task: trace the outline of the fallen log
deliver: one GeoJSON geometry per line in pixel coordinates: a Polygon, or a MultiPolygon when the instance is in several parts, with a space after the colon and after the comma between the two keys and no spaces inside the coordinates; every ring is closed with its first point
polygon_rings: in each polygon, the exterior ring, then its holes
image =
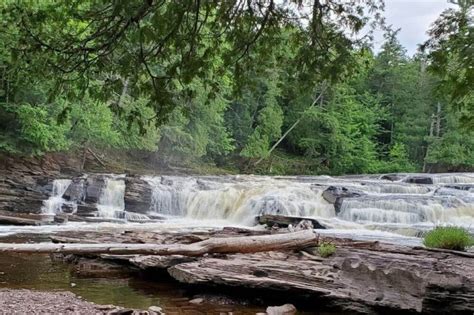
{"type": "Polygon", "coordinates": [[[210,253],[219,253],[223,254],[234,253],[251,253],[268,251],[298,249],[316,245],[318,237],[312,230],[305,230],[292,233],[240,237],[212,238],[199,242],[188,244],[128,244],[120,243],[98,244],[72,244],[68,243],[64,244],[47,243],[27,244],[14,244],[0,243],[0,252],[39,253],[87,254],[113,254],[118,255],[123,254],[128,255],[132,254],[153,255],[179,255],[195,257],[210,253]]]}

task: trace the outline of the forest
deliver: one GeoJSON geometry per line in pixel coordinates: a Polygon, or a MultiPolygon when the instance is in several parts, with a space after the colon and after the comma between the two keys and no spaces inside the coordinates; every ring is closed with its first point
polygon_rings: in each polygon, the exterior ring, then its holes
{"type": "Polygon", "coordinates": [[[107,152],[129,152],[164,165],[210,165],[239,172],[274,174],[341,174],[401,172],[469,171],[474,169],[474,42],[472,0],[450,0],[453,6],[443,12],[429,30],[429,39],[410,57],[397,38],[399,31],[386,24],[383,18],[384,3],[378,0],[211,1],[190,0],[174,1],[150,0],[25,1],[3,0],[0,5],[0,152],[16,156],[33,156],[56,152],[80,152],[90,150],[101,156],[107,152]],[[379,50],[373,47],[374,29],[384,30],[384,41],[379,50]]]}

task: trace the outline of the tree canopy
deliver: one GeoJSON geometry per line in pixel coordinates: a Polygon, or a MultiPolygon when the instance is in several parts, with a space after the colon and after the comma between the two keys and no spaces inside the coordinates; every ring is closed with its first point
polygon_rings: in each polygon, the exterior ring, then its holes
{"type": "Polygon", "coordinates": [[[219,1],[190,0],[178,1],[148,0],[19,1],[7,0],[0,4],[2,23],[0,55],[0,151],[31,154],[92,148],[114,148],[149,151],[151,159],[159,159],[165,164],[209,163],[264,173],[363,173],[426,170],[459,170],[473,167],[472,119],[473,115],[472,19],[470,1],[459,1],[457,8],[446,10],[432,27],[429,39],[418,54],[410,58],[397,38],[398,31],[384,25],[382,0],[298,0],[288,1],[254,0],[219,1]],[[385,29],[385,42],[377,53],[371,49],[374,26],[385,29]]]}

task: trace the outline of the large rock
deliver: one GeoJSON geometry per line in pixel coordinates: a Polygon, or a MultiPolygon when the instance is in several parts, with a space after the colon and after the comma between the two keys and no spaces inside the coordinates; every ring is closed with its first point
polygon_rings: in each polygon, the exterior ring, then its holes
{"type": "Polygon", "coordinates": [[[76,213],[78,216],[87,217],[94,217],[97,212],[97,210],[96,205],[86,204],[78,204],[76,213]]]}
{"type": "Polygon", "coordinates": [[[20,175],[22,174],[16,174],[5,175],[7,176],[0,175],[0,210],[21,213],[40,213],[43,205],[43,200],[47,199],[50,195],[52,186],[44,181],[41,182],[42,185],[38,185],[34,177],[20,175]]]}
{"type": "Polygon", "coordinates": [[[433,178],[430,176],[416,175],[418,176],[408,176],[408,177],[404,179],[404,182],[416,184],[433,184],[433,178]]]}
{"type": "Polygon", "coordinates": [[[381,176],[380,175],[380,179],[384,180],[395,181],[399,181],[403,179],[403,178],[407,176],[403,174],[392,173],[394,174],[385,174],[381,176]]]}
{"type": "Polygon", "coordinates": [[[103,190],[105,187],[106,183],[106,179],[104,176],[100,175],[95,175],[93,176],[89,176],[86,181],[85,184],[85,196],[84,201],[87,203],[96,203],[98,202],[103,190]]]}
{"type": "Polygon", "coordinates": [[[124,198],[125,204],[125,210],[131,212],[142,213],[146,213],[149,211],[152,199],[152,190],[149,184],[144,180],[140,178],[136,177],[128,177],[124,179],[126,185],[124,198]]]}
{"type": "Polygon", "coordinates": [[[330,186],[324,191],[322,195],[325,200],[330,203],[335,205],[334,206],[337,215],[339,213],[341,208],[343,199],[346,198],[355,198],[367,195],[364,192],[354,189],[341,186],[330,186]]]}
{"type": "Polygon", "coordinates": [[[269,214],[265,214],[257,217],[256,219],[259,224],[266,224],[269,228],[275,225],[282,227],[287,227],[291,225],[293,227],[299,227],[303,229],[305,225],[308,226],[308,225],[304,223],[309,223],[310,227],[316,229],[325,229],[327,228],[317,220],[313,218],[304,217],[286,216],[269,214]]]}
{"type": "Polygon", "coordinates": [[[84,178],[73,178],[71,183],[64,193],[62,197],[66,200],[73,201],[77,203],[84,201],[84,200],[86,196],[85,185],[86,179],[84,178]]]}

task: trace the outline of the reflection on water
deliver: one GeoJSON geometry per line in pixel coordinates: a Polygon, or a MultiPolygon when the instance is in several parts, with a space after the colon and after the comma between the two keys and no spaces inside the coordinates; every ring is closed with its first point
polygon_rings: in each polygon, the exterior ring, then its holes
{"type": "Polygon", "coordinates": [[[188,302],[193,296],[188,296],[186,290],[182,288],[175,282],[169,279],[152,279],[155,281],[149,281],[145,278],[139,276],[118,278],[90,278],[78,277],[71,273],[69,265],[61,262],[55,262],[47,255],[37,254],[31,255],[9,254],[2,254],[0,261],[0,287],[16,289],[22,288],[40,290],[66,290],[72,292],[88,301],[100,304],[112,304],[127,307],[145,309],[153,305],[161,306],[167,314],[175,312],[182,313],[205,313],[236,312],[240,314],[252,314],[263,311],[264,307],[248,305],[214,305],[210,304],[194,305],[188,302]]]}

